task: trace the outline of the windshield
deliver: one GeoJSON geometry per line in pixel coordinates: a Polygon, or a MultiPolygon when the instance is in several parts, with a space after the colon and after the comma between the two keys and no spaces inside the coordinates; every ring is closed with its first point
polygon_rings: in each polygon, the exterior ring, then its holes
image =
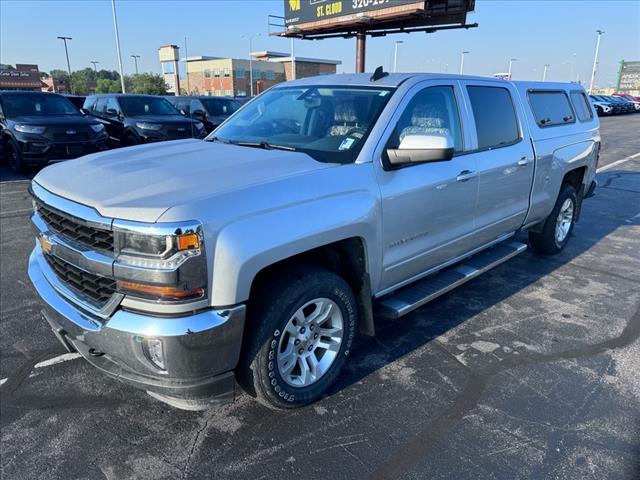
{"type": "Polygon", "coordinates": [[[127,116],[162,115],[178,115],[179,113],[171,103],[164,98],[156,97],[123,97],[118,97],[123,113],[127,116]]]}
{"type": "Polygon", "coordinates": [[[392,90],[385,88],[351,87],[317,87],[286,87],[269,90],[250,103],[240,112],[212,133],[206,140],[236,143],[249,143],[253,146],[280,147],[304,152],[319,161],[335,163],[349,163],[354,162],[370,131],[391,95],[392,90]]]}
{"type": "Polygon", "coordinates": [[[3,107],[6,117],[29,116],[60,115],[79,115],[79,112],[73,104],[65,98],[50,94],[44,94],[40,95],[7,95],[3,97],[3,107]]]}
{"type": "Polygon", "coordinates": [[[226,116],[230,115],[238,110],[242,106],[239,102],[235,100],[225,99],[203,99],[201,100],[207,111],[210,115],[217,116],[226,116]]]}

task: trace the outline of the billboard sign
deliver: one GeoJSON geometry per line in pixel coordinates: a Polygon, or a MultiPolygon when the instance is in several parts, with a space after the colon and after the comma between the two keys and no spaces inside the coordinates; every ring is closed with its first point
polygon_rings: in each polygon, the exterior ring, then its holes
{"type": "Polygon", "coordinates": [[[618,81],[618,86],[617,90],[620,92],[635,91],[640,91],[640,61],[630,61],[628,62],[622,61],[618,81]]]}
{"type": "Polygon", "coordinates": [[[413,4],[420,4],[424,8],[425,1],[413,0],[285,0],[285,25],[290,26],[307,23],[315,22],[334,17],[362,14],[371,11],[413,4]]]}

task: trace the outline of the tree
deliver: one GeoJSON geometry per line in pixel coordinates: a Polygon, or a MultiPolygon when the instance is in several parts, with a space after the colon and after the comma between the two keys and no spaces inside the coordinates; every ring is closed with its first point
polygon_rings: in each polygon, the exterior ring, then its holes
{"type": "Polygon", "coordinates": [[[125,86],[128,93],[135,93],[157,95],[166,95],[168,87],[161,75],[149,73],[136,74],[138,75],[125,76],[125,86]]]}
{"type": "Polygon", "coordinates": [[[66,86],[67,90],[69,90],[69,76],[67,71],[62,70],[58,69],[54,69],[49,72],[50,76],[53,78],[56,83],[63,84],[66,86]]]}
{"type": "Polygon", "coordinates": [[[99,78],[96,83],[96,90],[95,88],[96,93],[121,93],[121,85],[119,80],[112,80],[104,78],[99,78]]]}

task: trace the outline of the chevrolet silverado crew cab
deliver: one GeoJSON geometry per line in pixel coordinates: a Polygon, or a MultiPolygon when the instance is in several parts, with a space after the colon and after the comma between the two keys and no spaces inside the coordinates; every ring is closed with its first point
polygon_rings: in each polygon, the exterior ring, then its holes
{"type": "Polygon", "coordinates": [[[582,200],[593,193],[600,145],[599,124],[584,90],[577,84],[515,82],[468,76],[424,74],[386,74],[379,69],[374,75],[348,74],[308,78],[277,85],[245,105],[203,140],[187,139],[98,153],[43,169],[31,183],[37,240],[29,261],[29,277],[44,302],[44,316],[63,345],[109,375],[148,391],[154,397],[183,408],[201,408],[233,399],[237,383],[263,404],[284,408],[298,407],[319,399],[344,368],[356,334],[375,335],[375,317],[397,318],[523,251],[527,247],[513,236],[527,229],[532,248],[553,255],[564,248],[580,215],[582,200]]]}

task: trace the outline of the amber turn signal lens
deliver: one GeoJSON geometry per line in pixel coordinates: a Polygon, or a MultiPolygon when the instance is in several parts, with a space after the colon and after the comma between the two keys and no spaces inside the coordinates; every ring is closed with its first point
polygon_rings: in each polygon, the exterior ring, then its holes
{"type": "Polygon", "coordinates": [[[182,251],[185,250],[197,249],[200,248],[198,235],[194,233],[188,233],[190,234],[185,234],[177,236],[177,242],[178,250],[182,251]]]}
{"type": "Polygon", "coordinates": [[[161,286],[144,284],[125,281],[118,281],[117,286],[118,290],[123,290],[135,294],[140,294],[146,297],[152,297],[164,300],[180,300],[188,298],[195,298],[204,296],[205,292],[204,288],[200,288],[190,291],[186,291],[176,287],[168,286],[161,286]]]}

